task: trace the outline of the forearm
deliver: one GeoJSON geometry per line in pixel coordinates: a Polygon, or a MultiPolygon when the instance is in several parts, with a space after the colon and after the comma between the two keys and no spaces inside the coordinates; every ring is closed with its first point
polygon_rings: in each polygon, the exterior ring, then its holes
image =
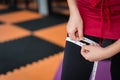
{"type": "Polygon", "coordinates": [[[70,13],[70,17],[72,15],[80,15],[77,5],[77,0],[67,0],[69,8],[70,13]]]}
{"type": "Polygon", "coordinates": [[[107,47],[106,47],[108,51],[110,54],[110,55],[114,55],[120,52],[120,40],[119,38],[116,42],[111,45],[107,47]]]}
{"type": "Polygon", "coordinates": [[[70,14],[70,15],[67,26],[67,31],[70,38],[74,40],[79,40],[83,39],[83,21],[79,12],[79,10],[77,6],[77,0],[67,0],[69,8],[70,14]]]}

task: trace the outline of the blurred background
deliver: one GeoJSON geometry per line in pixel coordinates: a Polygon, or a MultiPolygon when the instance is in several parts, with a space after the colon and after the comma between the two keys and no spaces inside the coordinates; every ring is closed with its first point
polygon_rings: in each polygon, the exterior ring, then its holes
{"type": "Polygon", "coordinates": [[[60,80],[61,70],[63,55],[64,55],[65,39],[67,34],[66,29],[66,24],[68,20],[69,14],[68,6],[66,0],[0,0],[0,80],[60,80]]]}

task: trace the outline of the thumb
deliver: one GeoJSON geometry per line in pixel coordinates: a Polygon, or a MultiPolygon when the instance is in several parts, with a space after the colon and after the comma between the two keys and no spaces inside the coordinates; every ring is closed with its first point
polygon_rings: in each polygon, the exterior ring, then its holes
{"type": "Polygon", "coordinates": [[[84,44],[83,49],[87,50],[91,50],[91,45],[85,45],[84,44]]]}

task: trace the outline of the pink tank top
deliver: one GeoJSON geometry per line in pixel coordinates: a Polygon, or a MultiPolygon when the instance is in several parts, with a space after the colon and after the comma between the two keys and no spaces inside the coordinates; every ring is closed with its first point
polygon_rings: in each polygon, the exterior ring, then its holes
{"type": "Polygon", "coordinates": [[[120,38],[120,0],[77,0],[78,10],[79,8],[80,13],[84,23],[84,34],[85,34],[97,37],[103,38],[112,39],[116,40],[120,38]]]}

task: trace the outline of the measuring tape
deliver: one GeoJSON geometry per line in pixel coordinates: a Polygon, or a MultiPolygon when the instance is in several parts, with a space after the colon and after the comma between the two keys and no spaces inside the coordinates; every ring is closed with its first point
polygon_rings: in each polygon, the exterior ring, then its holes
{"type": "MultiPolygon", "coordinates": [[[[84,38],[84,39],[80,41],[76,41],[69,38],[71,37],[67,37],[66,40],[67,41],[71,42],[77,45],[82,47],[83,45],[90,44],[99,45],[99,44],[85,37],[84,38]]],[[[97,70],[98,65],[98,61],[95,61],[93,67],[92,73],[91,76],[91,80],[95,80],[95,78],[97,70]]]]}

